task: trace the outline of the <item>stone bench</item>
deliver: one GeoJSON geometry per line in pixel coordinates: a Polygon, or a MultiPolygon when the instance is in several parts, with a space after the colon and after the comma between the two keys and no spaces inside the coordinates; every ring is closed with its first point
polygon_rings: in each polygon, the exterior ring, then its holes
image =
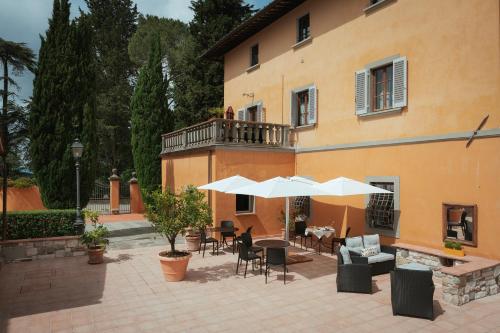
{"type": "Polygon", "coordinates": [[[474,300],[499,293],[500,287],[500,261],[469,255],[462,257],[455,256],[447,254],[440,250],[406,243],[396,243],[391,246],[397,247],[396,264],[400,265],[413,262],[425,265],[429,267],[433,270],[435,279],[442,284],[443,298],[444,301],[455,305],[462,305],[474,300]]]}

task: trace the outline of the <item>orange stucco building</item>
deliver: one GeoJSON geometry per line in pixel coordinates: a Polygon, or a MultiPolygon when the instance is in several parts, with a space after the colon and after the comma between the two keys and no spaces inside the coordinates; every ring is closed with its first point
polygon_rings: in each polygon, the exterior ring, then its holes
{"type": "MultiPolygon", "coordinates": [[[[497,243],[500,229],[500,3],[496,0],[443,1],[421,0],[311,0],[305,1],[275,0],[208,50],[204,57],[225,57],[224,107],[234,107],[237,120],[214,120],[166,135],[163,140],[162,167],[163,185],[177,189],[188,184],[199,185],[237,174],[256,180],[295,175],[308,176],[322,182],[342,175],[393,190],[391,216],[373,224],[373,215],[367,214],[367,206],[373,204],[369,196],[311,198],[308,210],[308,223],[316,225],[333,225],[342,233],[350,225],[351,235],[378,232],[386,243],[398,241],[437,248],[442,247],[445,230],[443,226],[443,203],[459,203],[477,207],[474,230],[475,243],[464,247],[467,253],[500,259],[497,243]]],[[[216,225],[222,219],[232,219],[240,229],[253,225],[255,234],[277,234],[282,226],[279,217],[285,200],[256,198],[248,212],[238,214],[236,196],[214,192],[208,194],[216,225]]]]}

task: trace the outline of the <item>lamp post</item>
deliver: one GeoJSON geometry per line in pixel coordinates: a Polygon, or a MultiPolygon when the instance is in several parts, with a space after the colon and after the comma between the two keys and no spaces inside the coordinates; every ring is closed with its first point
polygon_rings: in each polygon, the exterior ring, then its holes
{"type": "Polygon", "coordinates": [[[80,163],[80,159],[82,155],[84,147],[76,138],[71,147],[73,156],[75,160],[76,174],[77,196],[77,206],[76,219],[74,225],[75,228],[78,233],[83,232],[84,224],[83,220],[81,216],[80,197],[80,176],[79,171],[80,163]]]}

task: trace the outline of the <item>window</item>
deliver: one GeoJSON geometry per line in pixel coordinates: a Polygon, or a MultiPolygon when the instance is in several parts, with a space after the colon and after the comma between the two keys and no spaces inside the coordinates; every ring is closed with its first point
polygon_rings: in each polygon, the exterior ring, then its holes
{"type": "Polygon", "coordinates": [[[236,194],[236,212],[237,214],[246,213],[254,213],[254,196],[236,194]]]}
{"type": "Polygon", "coordinates": [[[298,196],[300,197],[295,197],[293,201],[292,202],[293,213],[295,218],[295,221],[302,220],[306,220],[311,217],[310,216],[310,197],[308,196],[298,196]]]}
{"type": "Polygon", "coordinates": [[[309,14],[307,14],[299,18],[297,23],[298,27],[297,42],[300,42],[310,37],[310,19],[309,14]]]}
{"type": "Polygon", "coordinates": [[[392,237],[399,237],[399,225],[400,207],[399,190],[400,186],[399,181],[399,177],[395,176],[378,176],[376,177],[367,177],[366,182],[374,186],[385,189],[394,193],[383,194],[379,193],[366,195],[365,200],[365,222],[365,233],[378,233],[385,236],[392,237]]]}
{"type": "Polygon", "coordinates": [[[316,86],[310,86],[304,88],[293,90],[291,96],[291,121],[292,127],[298,127],[303,126],[312,125],[316,123],[317,114],[316,93],[316,86]]]}
{"type": "Polygon", "coordinates": [[[257,43],[256,45],[255,45],[251,47],[250,62],[250,67],[252,67],[258,64],[259,64],[259,47],[257,43]]]}
{"type": "Polygon", "coordinates": [[[247,121],[257,122],[258,120],[258,107],[256,104],[255,106],[249,107],[247,110],[248,114],[248,118],[247,121]]]}
{"type": "Polygon", "coordinates": [[[392,100],[393,88],[393,67],[392,62],[391,64],[381,67],[372,70],[371,76],[372,80],[371,85],[371,99],[373,107],[373,111],[379,111],[389,109],[393,106],[392,100]]]}

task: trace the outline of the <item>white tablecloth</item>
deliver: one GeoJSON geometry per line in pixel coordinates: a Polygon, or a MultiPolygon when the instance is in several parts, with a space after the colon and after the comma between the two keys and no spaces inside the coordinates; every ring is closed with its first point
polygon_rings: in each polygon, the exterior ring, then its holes
{"type": "Polygon", "coordinates": [[[320,239],[324,237],[329,237],[335,233],[335,229],[326,227],[315,228],[307,227],[305,233],[306,235],[311,234],[315,235],[318,239],[320,239]]]}

